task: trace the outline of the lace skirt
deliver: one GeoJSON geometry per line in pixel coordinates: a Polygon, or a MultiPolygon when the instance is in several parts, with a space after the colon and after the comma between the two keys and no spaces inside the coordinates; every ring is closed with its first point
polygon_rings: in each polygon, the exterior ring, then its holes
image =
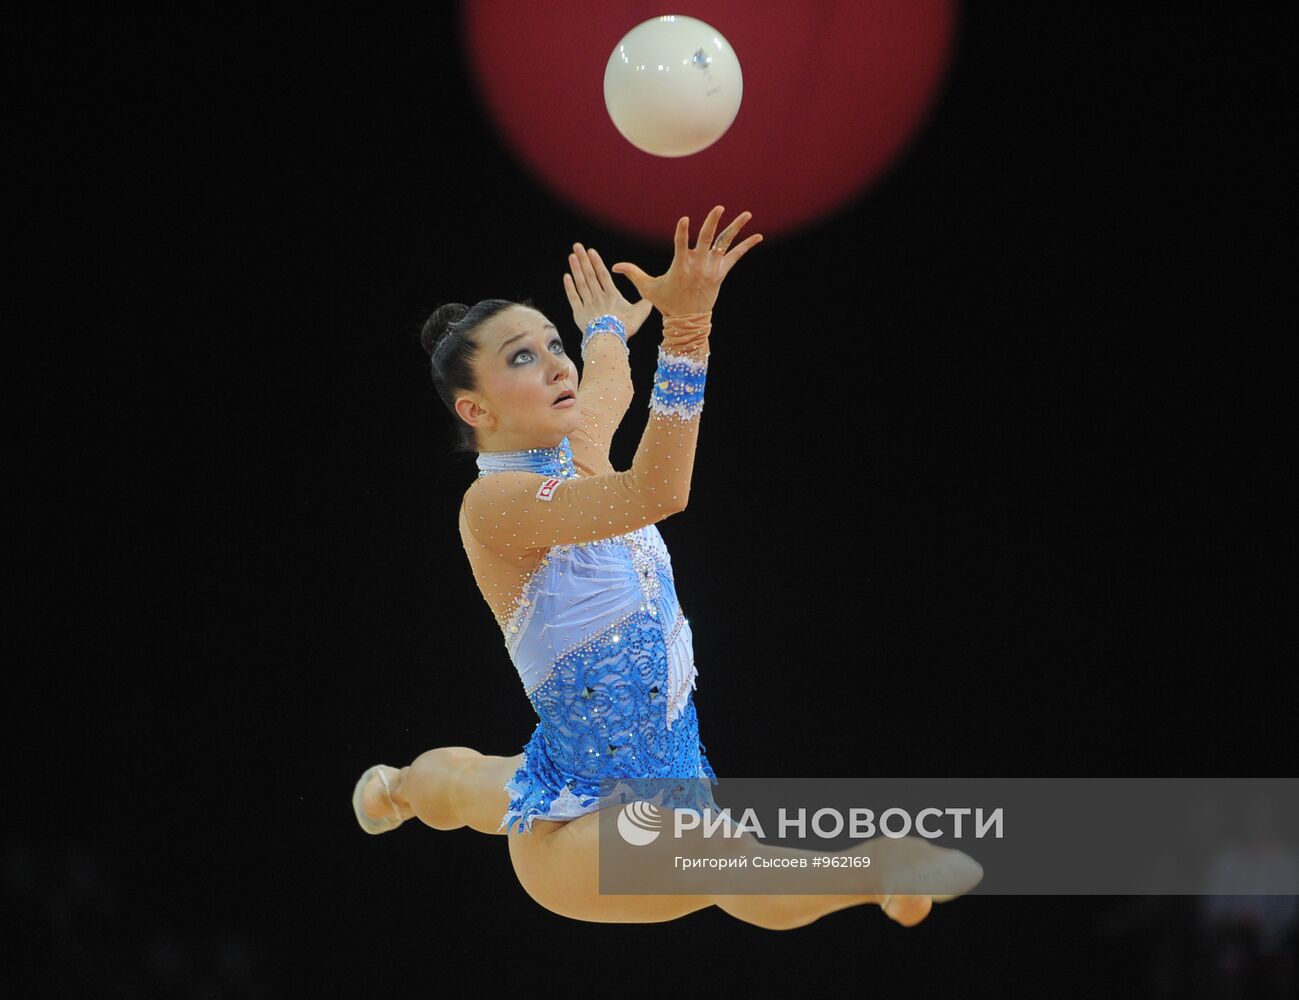
{"type": "Polygon", "coordinates": [[[680,714],[670,727],[662,726],[655,744],[660,753],[616,756],[629,747],[608,747],[603,754],[589,746],[581,761],[575,753],[556,752],[567,741],[553,738],[553,728],[540,721],[524,749],[524,761],[504,788],[510,795],[509,806],[498,830],[508,828],[507,832],[530,832],[533,819],[568,821],[599,809],[600,783],[603,778],[693,778],[678,785],[655,786],[665,793],[659,803],[662,808],[720,811],[709,786],[718,782],[699,736],[697,716],[692,696],[687,698],[680,714]]]}

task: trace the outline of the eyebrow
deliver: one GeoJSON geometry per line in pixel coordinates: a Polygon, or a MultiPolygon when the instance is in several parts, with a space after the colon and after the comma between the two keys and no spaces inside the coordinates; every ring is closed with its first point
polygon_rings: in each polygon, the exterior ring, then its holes
{"type": "MultiPolygon", "coordinates": [[[[526,336],[526,333],[520,333],[504,340],[498,349],[498,355],[509,344],[522,337],[526,336]]],[[[542,327],[557,331],[553,324],[548,322],[542,327]]]]}

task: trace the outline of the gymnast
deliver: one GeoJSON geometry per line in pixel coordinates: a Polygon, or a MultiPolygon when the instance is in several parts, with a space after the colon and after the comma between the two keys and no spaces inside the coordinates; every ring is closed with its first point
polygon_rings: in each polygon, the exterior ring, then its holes
{"type": "MultiPolygon", "coordinates": [[[[607,268],[597,251],[574,244],[562,282],[581,336],[582,378],[552,323],[531,306],[496,299],[438,307],[421,333],[437,392],[455,419],[461,448],[477,453],[478,476],[463,496],[458,527],[472,573],[499,626],[538,722],[522,753],[504,758],[453,745],[425,751],[406,767],[375,765],[363,772],[352,793],[354,815],[367,834],[390,832],[412,817],[437,830],[465,828],[507,836],[511,861],[523,889],[541,906],[572,919],[610,923],[662,922],[714,905],[745,922],[769,929],[792,929],[849,906],[873,903],[902,926],[917,925],[939,903],[972,889],[983,873],[972,858],[913,837],[877,838],[839,853],[865,852],[899,869],[944,874],[942,896],[849,891],[839,894],[602,894],[599,890],[598,826],[601,778],[625,777],[685,779],[658,803],[666,808],[716,808],[707,789],[717,778],[705,753],[692,693],[697,683],[690,627],[678,601],[669,555],[656,523],[687,509],[710,352],[711,315],[721,283],[738,261],[763,238],[755,234],[731,246],[752,214],[745,211],[718,233],[723,207],[708,213],[691,248],[688,217],[677,221],[671,266],[657,278],[626,262],[607,268]],[[663,331],[645,429],[630,469],[615,472],[609,458],[610,442],[632,398],[628,343],[653,309],[660,311],[663,331]],[[641,298],[630,304],[616,287],[610,271],[629,279],[641,298]]],[[[821,853],[766,845],[747,833],[735,847],[773,859],[821,853]]]]}

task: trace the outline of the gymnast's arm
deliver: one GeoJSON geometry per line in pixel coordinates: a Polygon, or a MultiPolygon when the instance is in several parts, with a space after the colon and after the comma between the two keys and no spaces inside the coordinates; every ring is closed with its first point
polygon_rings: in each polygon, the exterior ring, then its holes
{"type": "Polygon", "coordinates": [[[713,234],[722,209],[718,206],[705,219],[695,249],[687,247],[688,219],[678,222],[673,262],[665,274],[654,279],[632,264],[615,264],[663,315],[663,334],[647,423],[630,470],[566,480],[551,480],[531,472],[500,472],[476,480],[466,494],[464,508],[468,528],[489,548],[504,555],[520,556],[532,550],[616,536],[659,521],[687,507],[702,406],[711,328],[711,312],[721,281],[739,258],[762,238],[754,234],[727,254],[730,241],[750,216],[744,212],[713,242],[713,234]]]}
{"type": "Polygon", "coordinates": [[[585,339],[582,349],[583,368],[577,394],[582,424],[569,435],[575,465],[583,475],[592,476],[613,472],[609,456],[612,438],[631,402],[633,391],[628,352],[610,317],[604,317],[602,325],[594,320],[588,328],[593,333],[585,339]]]}
{"type": "Polygon", "coordinates": [[[618,291],[611,275],[596,251],[574,243],[574,251],[568,258],[571,274],[564,274],[564,287],[577,325],[583,332],[581,347],[583,366],[577,397],[582,424],[569,435],[575,465],[584,475],[592,476],[613,472],[608,456],[612,438],[625,414],[633,396],[627,341],[635,334],[649,314],[651,303],[643,298],[633,306],[618,291]]]}

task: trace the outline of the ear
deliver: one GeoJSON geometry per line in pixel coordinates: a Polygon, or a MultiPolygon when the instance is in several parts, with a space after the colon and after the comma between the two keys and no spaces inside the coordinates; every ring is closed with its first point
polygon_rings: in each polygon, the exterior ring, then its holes
{"type": "Polygon", "coordinates": [[[457,415],[467,424],[475,428],[491,428],[494,424],[494,416],[484,409],[472,398],[468,396],[461,396],[456,400],[455,407],[457,415]]]}

